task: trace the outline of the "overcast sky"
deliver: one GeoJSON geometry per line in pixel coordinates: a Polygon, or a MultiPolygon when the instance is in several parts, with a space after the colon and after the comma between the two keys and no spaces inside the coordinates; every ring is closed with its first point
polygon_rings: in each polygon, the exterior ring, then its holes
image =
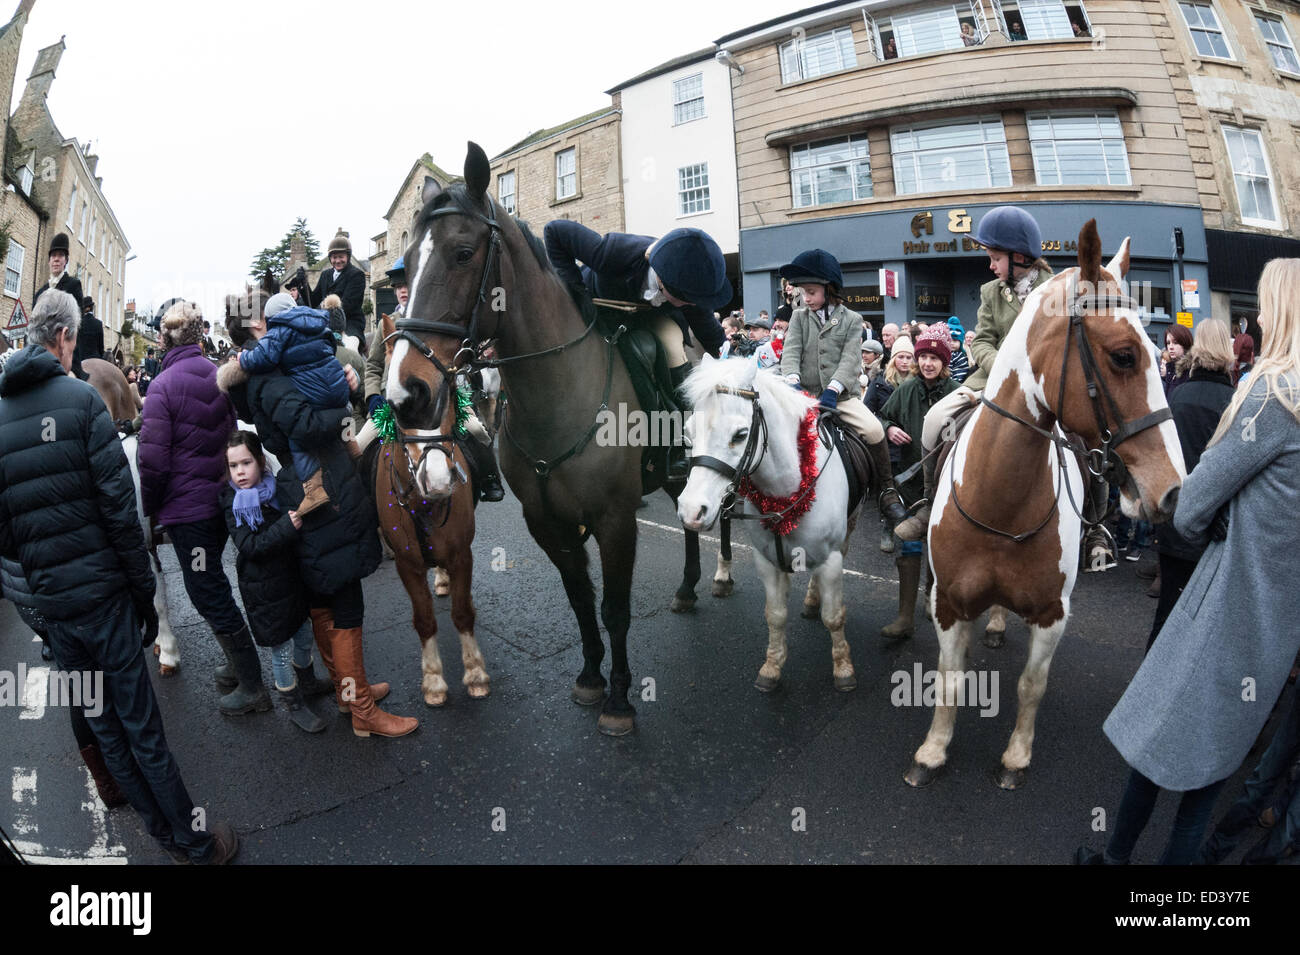
{"type": "Polygon", "coordinates": [[[278,241],[297,216],[304,216],[324,247],[339,225],[348,230],[356,253],[368,256],[371,237],[384,230],[383,216],[413,161],[426,151],[447,170],[460,173],[469,138],[494,155],[530,133],[610,104],[604,90],[668,59],[707,46],[717,37],[807,5],[789,0],[762,0],[724,5],[664,0],[642,7],[602,0],[438,4],[383,0],[362,3],[322,0],[309,4],[239,0],[210,4],[133,0],[128,3],[38,0],[25,30],[11,109],[15,108],[39,48],[67,39],[48,101],[62,135],[93,142],[104,191],[137,258],[126,266],[126,298],[155,307],[177,293],[198,302],[217,321],[223,293],[240,289],[255,252],[278,241]]]}

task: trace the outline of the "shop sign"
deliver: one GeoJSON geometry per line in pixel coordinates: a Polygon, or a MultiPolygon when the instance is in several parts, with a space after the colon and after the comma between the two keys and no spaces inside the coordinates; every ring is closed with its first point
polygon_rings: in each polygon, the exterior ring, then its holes
{"type": "Polygon", "coordinates": [[[861,313],[884,312],[884,300],[879,286],[859,286],[843,288],[842,297],[845,305],[852,310],[861,313]]]}
{"type": "Polygon", "coordinates": [[[1193,317],[1191,312],[1181,311],[1176,313],[1176,323],[1191,329],[1193,326],[1193,317]]]}
{"type": "Polygon", "coordinates": [[[884,295],[893,298],[898,298],[897,274],[896,270],[882,269],[879,272],[879,288],[884,295]]]}
{"type": "Polygon", "coordinates": [[[1196,309],[1200,308],[1199,302],[1198,279],[1184,279],[1181,283],[1182,296],[1184,309],[1196,309]]]}

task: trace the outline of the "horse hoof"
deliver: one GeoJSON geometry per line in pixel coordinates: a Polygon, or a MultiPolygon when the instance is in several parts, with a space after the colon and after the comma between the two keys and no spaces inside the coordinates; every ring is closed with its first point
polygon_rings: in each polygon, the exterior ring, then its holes
{"type": "Polygon", "coordinates": [[[592,706],[603,702],[607,693],[603,685],[589,687],[575,684],[571,692],[571,700],[581,706],[592,706]]]}
{"type": "Polygon", "coordinates": [[[820,615],[820,604],[809,605],[805,603],[801,611],[801,616],[805,619],[817,619],[820,615]]]}
{"type": "Polygon", "coordinates": [[[672,613],[680,613],[693,612],[696,607],[697,600],[693,597],[688,600],[675,595],[669,608],[672,613]]]}
{"type": "Polygon", "coordinates": [[[467,688],[469,696],[475,699],[483,699],[489,696],[490,692],[490,683],[482,683],[480,684],[470,684],[467,688]]]}
{"type": "Polygon", "coordinates": [[[601,713],[598,722],[598,729],[602,734],[617,737],[627,735],[633,731],[635,724],[634,713],[601,713]]]}
{"type": "Polygon", "coordinates": [[[986,630],[983,636],[982,641],[985,647],[992,649],[999,649],[1004,645],[1005,639],[1005,631],[1000,631],[986,630]]]}
{"type": "Polygon", "coordinates": [[[762,692],[766,693],[771,692],[777,688],[780,684],[780,676],[774,677],[769,677],[760,673],[755,681],[755,687],[762,692]]]}
{"type": "Polygon", "coordinates": [[[1000,765],[994,774],[997,785],[1004,790],[1014,790],[1023,786],[1027,780],[1027,774],[1025,769],[1010,769],[1000,765]]]}
{"type": "Polygon", "coordinates": [[[716,598],[723,598],[731,596],[734,591],[734,581],[729,579],[727,580],[715,580],[712,584],[712,596],[716,598]]]}
{"type": "Polygon", "coordinates": [[[428,693],[424,694],[424,700],[426,704],[431,707],[442,707],[446,703],[448,696],[447,691],[443,690],[435,693],[428,693]]]}
{"type": "Polygon", "coordinates": [[[435,585],[434,592],[435,596],[442,597],[450,596],[450,585],[435,585]]]}
{"type": "Polygon", "coordinates": [[[162,677],[174,676],[178,671],[180,667],[179,663],[173,666],[172,665],[160,664],[159,669],[159,675],[162,677]]]}
{"type": "Polygon", "coordinates": [[[857,686],[856,676],[853,674],[845,676],[834,676],[834,688],[838,691],[843,692],[847,692],[855,690],[857,686]]]}
{"type": "Polygon", "coordinates": [[[921,788],[927,786],[935,780],[942,769],[942,765],[934,767],[928,767],[914,760],[904,777],[905,782],[914,788],[921,788]]]}

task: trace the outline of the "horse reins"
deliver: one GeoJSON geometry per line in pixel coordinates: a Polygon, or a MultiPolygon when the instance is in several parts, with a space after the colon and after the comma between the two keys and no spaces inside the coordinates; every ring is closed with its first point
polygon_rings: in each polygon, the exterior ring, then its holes
{"type": "Polygon", "coordinates": [[[1057,450],[1057,484],[1051,508],[1046,516],[1033,530],[1020,534],[1011,534],[978,521],[963,508],[957,496],[955,479],[950,492],[957,510],[967,521],[984,530],[1017,542],[1022,542],[1042,530],[1057,511],[1060,487],[1063,482],[1072,507],[1083,523],[1091,528],[1103,520],[1089,521],[1084,516],[1068,480],[1064,479],[1066,451],[1083,456],[1091,476],[1123,486],[1131,477],[1116,449],[1122,442],[1173,417],[1168,406],[1127,422],[1100,374],[1099,367],[1087,337],[1083,320],[1086,313],[1096,313],[1099,307],[1137,309],[1137,304],[1124,292],[1100,297],[1095,294],[1077,295],[1077,275],[1071,273],[1067,281],[1068,316],[1070,321],[1062,361],[1056,410],[1051,412],[1059,425],[1065,401],[1065,387],[1072,340],[1076,340],[1089,398],[1097,421],[1101,446],[1091,449],[1078,433],[1054,433],[998,405],[982,392],[981,403],[1000,415],[1020,424],[1049,440],[1057,450]],[[1118,427],[1112,432],[1109,425],[1112,417],[1118,427]]]}

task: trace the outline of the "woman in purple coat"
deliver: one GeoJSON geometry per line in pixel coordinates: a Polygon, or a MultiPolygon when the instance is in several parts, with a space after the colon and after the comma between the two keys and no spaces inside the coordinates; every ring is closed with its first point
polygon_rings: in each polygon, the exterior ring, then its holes
{"type": "Polygon", "coordinates": [[[161,342],[164,353],[159,374],[151,384],[139,439],[139,465],[143,512],[165,528],[173,544],[190,600],[211,628],[229,663],[213,673],[219,688],[230,691],[219,701],[220,712],[231,715],[270,710],[271,700],[261,678],[261,666],[249,629],[236,603],[221,561],[228,534],[218,499],[226,480],[226,444],[237,423],[229,398],[216,387],[216,367],[202,355],[203,317],[196,304],[180,302],[170,308],[162,320],[161,342]]]}

